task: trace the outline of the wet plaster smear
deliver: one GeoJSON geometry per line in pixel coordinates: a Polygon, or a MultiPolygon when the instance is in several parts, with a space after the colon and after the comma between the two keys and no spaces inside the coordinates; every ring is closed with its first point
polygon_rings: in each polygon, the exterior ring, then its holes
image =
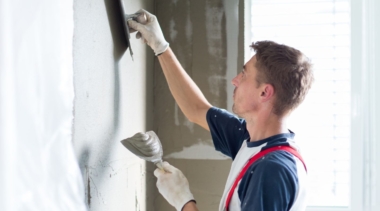
{"type": "MultiPolygon", "coordinates": [[[[155,3],[156,13],[166,39],[184,68],[200,88],[212,105],[231,110],[233,88],[230,81],[241,70],[243,63],[243,56],[237,52],[243,52],[241,43],[237,40],[243,36],[238,34],[240,26],[239,21],[239,1],[217,0],[196,1],[186,0],[160,0],[155,3]]],[[[155,61],[154,114],[154,128],[161,140],[164,151],[164,159],[181,169],[189,180],[191,189],[197,201],[200,210],[217,210],[231,163],[229,159],[220,153],[215,151],[209,132],[187,120],[171,95],[159,64],[155,61]]],[[[155,205],[158,210],[175,210],[159,195],[155,205]]]]}
{"type": "MultiPolygon", "coordinates": [[[[90,211],[111,210],[169,211],[174,210],[158,193],[155,187],[156,180],[153,175],[154,164],[145,162],[128,152],[119,141],[137,133],[153,130],[157,133],[163,145],[164,159],[181,169],[189,180],[192,192],[198,200],[198,204],[201,210],[217,210],[220,199],[231,162],[219,153],[214,151],[209,132],[187,121],[173,99],[158,63],[151,50],[132,36],[131,42],[134,54],[133,62],[126,48],[118,8],[117,1],[105,1],[75,0],[74,5],[74,21],[73,56],[74,82],[75,95],[74,106],[73,143],[84,181],[86,203],[90,211]]],[[[223,108],[231,109],[232,88],[229,84],[233,76],[240,70],[243,63],[236,54],[240,45],[235,38],[239,36],[236,22],[238,17],[238,1],[216,0],[197,1],[185,0],[163,0],[155,1],[149,0],[139,1],[125,0],[126,10],[132,14],[142,7],[156,14],[163,30],[165,36],[181,63],[202,90],[210,102],[214,105],[223,108]]]]}
{"type": "MultiPolygon", "coordinates": [[[[85,186],[85,196],[87,207],[92,211],[153,210],[153,203],[155,194],[154,183],[153,178],[145,177],[153,173],[146,171],[145,162],[129,152],[120,142],[124,138],[129,137],[138,132],[152,130],[153,120],[152,108],[153,90],[153,60],[154,56],[151,50],[133,39],[131,40],[134,54],[133,62],[127,50],[119,8],[118,1],[114,0],[99,1],[83,0],[74,0],[74,24],[73,59],[75,97],[74,108],[73,142],[77,158],[79,162],[85,186]]],[[[150,0],[125,0],[126,9],[128,13],[133,13],[142,8],[152,11],[154,2],[150,0]]]]}

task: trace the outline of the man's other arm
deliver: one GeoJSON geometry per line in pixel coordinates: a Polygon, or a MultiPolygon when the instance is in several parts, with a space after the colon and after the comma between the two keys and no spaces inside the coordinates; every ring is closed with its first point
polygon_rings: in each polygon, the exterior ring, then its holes
{"type": "Polygon", "coordinates": [[[199,125],[208,130],[209,130],[206,118],[206,114],[208,110],[213,106],[208,102],[199,88],[186,72],[181,65],[172,51],[170,47],[164,52],[158,56],[158,58],[162,68],[171,92],[174,98],[182,111],[189,120],[199,125]]]}

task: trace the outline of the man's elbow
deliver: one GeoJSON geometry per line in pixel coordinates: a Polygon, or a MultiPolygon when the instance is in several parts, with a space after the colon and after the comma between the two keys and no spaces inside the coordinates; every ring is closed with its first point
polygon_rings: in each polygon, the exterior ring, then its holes
{"type": "Polygon", "coordinates": [[[187,115],[189,116],[186,116],[189,122],[197,124],[198,122],[197,117],[192,115],[187,115]]]}
{"type": "Polygon", "coordinates": [[[205,128],[208,129],[207,118],[207,114],[208,110],[213,106],[210,105],[208,105],[203,107],[195,109],[194,109],[192,113],[188,115],[186,115],[187,119],[191,122],[200,125],[200,126],[205,128]]]}

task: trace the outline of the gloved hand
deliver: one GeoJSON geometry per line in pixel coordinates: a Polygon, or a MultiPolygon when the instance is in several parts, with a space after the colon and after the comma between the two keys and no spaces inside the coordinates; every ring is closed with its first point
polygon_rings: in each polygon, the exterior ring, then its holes
{"type": "Polygon", "coordinates": [[[163,196],[171,205],[175,207],[177,211],[181,211],[185,204],[190,201],[194,200],[195,201],[193,196],[189,189],[189,185],[188,181],[181,171],[168,163],[169,162],[163,162],[163,167],[165,171],[157,168],[154,172],[154,174],[157,178],[157,187],[159,191],[163,196]]]}
{"type": "Polygon", "coordinates": [[[142,9],[135,13],[137,14],[138,13],[142,14],[136,19],[140,22],[137,22],[131,19],[128,22],[129,27],[137,31],[136,38],[138,39],[142,37],[145,43],[146,43],[152,48],[155,53],[156,56],[166,51],[169,46],[169,44],[165,39],[163,35],[162,31],[155,15],[152,14],[143,9],[142,9]],[[144,15],[146,19],[146,23],[145,21],[139,21],[144,19],[142,15],[144,15]]]}

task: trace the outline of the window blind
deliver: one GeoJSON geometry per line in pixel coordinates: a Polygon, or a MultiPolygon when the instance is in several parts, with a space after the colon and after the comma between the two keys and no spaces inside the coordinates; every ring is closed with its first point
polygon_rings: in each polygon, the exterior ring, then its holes
{"type": "Polygon", "coordinates": [[[296,132],[296,141],[301,148],[301,152],[308,165],[309,184],[308,205],[320,207],[348,207],[350,203],[349,199],[350,189],[350,100],[350,15],[350,0],[253,0],[250,1],[251,13],[250,19],[251,25],[251,41],[270,40],[297,48],[307,55],[311,59],[314,66],[315,81],[305,101],[293,113],[289,119],[288,128],[296,132]]]}

